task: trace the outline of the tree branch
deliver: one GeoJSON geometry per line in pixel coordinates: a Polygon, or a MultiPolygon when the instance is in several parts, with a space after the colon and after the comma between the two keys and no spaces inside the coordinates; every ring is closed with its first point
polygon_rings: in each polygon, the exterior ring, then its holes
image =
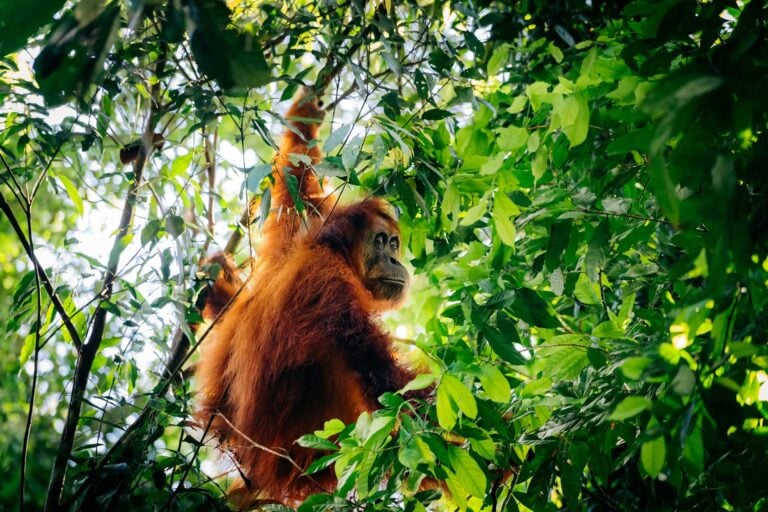
{"type": "Polygon", "coordinates": [[[82,343],[80,336],[78,332],[60,299],[56,293],[52,283],[35,254],[31,244],[31,240],[27,239],[10,206],[0,191],[0,208],[8,219],[13,229],[21,243],[32,264],[53,304],[55,310],[62,320],[77,350],[80,351],[82,343]]]}
{"type": "MultiPolygon", "coordinates": [[[[23,438],[20,466],[19,499],[19,511],[23,512],[25,503],[24,499],[24,495],[26,479],[26,463],[34,411],[34,405],[36,394],[39,371],[39,357],[41,345],[42,309],[41,279],[39,270],[35,267],[36,299],[37,307],[35,332],[32,381],[30,387],[30,395],[27,416],[23,438]]],[[[27,233],[31,240],[32,234],[31,219],[30,215],[27,215],[27,233]]],[[[33,255],[35,249],[31,246],[33,255]]]]}

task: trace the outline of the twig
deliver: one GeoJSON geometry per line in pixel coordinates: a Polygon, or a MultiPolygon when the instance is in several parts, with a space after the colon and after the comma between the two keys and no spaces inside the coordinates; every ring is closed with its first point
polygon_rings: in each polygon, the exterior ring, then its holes
{"type": "MultiPolygon", "coordinates": [[[[37,386],[39,366],[39,361],[42,321],[42,305],[41,282],[39,271],[36,266],[35,270],[37,313],[35,331],[35,344],[33,360],[33,370],[27,418],[23,437],[20,470],[19,495],[19,508],[20,512],[24,512],[24,494],[26,478],[26,466],[28,449],[32,423],[37,386]]],[[[27,230],[30,241],[32,238],[31,215],[27,214],[27,230]]],[[[33,255],[35,248],[31,247],[33,255]]]]}
{"type": "Polygon", "coordinates": [[[207,134],[204,138],[204,156],[206,164],[207,181],[208,189],[208,200],[207,225],[208,233],[203,248],[203,253],[207,252],[207,249],[214,232],[214,217],[213,212],[215,188],[216,170],[216,157],[215,150],[218,144],[218,130],[214,131],[212,145],[207,134]]]}
{"type": "Polygon", "coordinates": [[[56,293],[52,283],[35,254],[31,244],[33,241],[27,239],[10,207],[0,191],[0,208],[9,220],[12,227],[34,267],[46,291],[49,296],[56,311],[63,321],[78,352],[81,350],[82,341],[78,332],[59,297],[56,293]]]}
{"type": "MultiPolygon", "coordinates": [[[[163,510],[170,510],[171,504],[181,488],[191,468],[191,462],[185,465],[184,471],[180,477],[178,484],[173,489],[173,472],[170,480],[171,490],[165,506],[163,510]]],[[[212,414],[204,431],[201,439],[204,439],[211,427],[215,416],[212,414]]],[[[201,442],[196,444],[192,457],[192,460],[196,459],[199,452],[204,443],[201,442]]],[[[180,446],[184,437],[183,434],[178,441],[180,446]]],[[[176,467],[174,465],[174,473],[176,467]]]]}
{"type": "MultiPolygon", "coordinates": [[[[219,412],[214,415],[224,420],[231,429],[249,443],[253,447],[283,459],[289,463],[304,474],[305,469],[298,465],[290,456],[285,453],[282,453],[260,444],[255,441],[248,436],[231,423],[227,417],[219,412]]],[[[303,475],[317,486],[321,490],[326,493],[330,492],[317,481],[309,475],[303,475]]]]}
{"type": "Polygon", "coordinates": [[[574,211],[595,215],[609,216],[613,217],[628,218],[645,221],[658,223],[672,226],[674,224],[664,219],[658,219],[650,217],[646,217],[639,215],[628,213],[623,214],[619,213],[600,211],[583,208],[578,208],[574,211]]]}

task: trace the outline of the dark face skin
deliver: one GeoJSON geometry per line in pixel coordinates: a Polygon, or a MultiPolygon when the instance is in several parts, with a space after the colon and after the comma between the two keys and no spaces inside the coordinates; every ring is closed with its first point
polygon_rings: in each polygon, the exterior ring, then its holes
{"type": "Polygon", "coordinates": [[[364,269],[363,282],[367,288],[377,300],[384,300],[396,303],[404,297],[409,283],[409,276],[407,271],[399,261],[400,251],[400,241],[399,234],[382,221],[376,225],[368,232],[363,249],[363,261],[364,269]]]}

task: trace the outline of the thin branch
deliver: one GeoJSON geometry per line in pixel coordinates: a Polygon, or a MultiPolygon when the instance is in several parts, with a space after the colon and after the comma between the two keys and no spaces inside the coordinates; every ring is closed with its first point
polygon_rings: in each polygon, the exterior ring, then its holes
{"type": "Polygon", "coordinates": [[[53,284],[35,254],[31,244],[31,240],[27,239],[10,206],[0,191],[0,208],[8,219],[12,227],[34,267],[57,313],[61,318],[78,352],[81,350],[82,341],[78,332],[66,310],[62,302],[56,293],[53,284]]]}
{"type": "MultiPolygon", "coordinates": [[[[178,493],[187,477],[192,466],[192,462],[197,458],[199,452],[203,445],[203,443],[197,443],[193,451],[192,460],[187,463],[177,485],[173,488],[173,479],[176,467],[175,465],[170,479],[171,491],[165,506],[162,510],[169,510],[174,499],[178,493]]],[[[211,427],[216,416],[212,415],[209,420],[203,433],[202,439],[204,439],[211,427]]],[[[176,451],[180,452],[181,444],[185,436],[181,435],[179,441],[179,449],[176,451]]]]}
{"type": "MultiPolygon", "coordinates": [[[[31,432],[32,423],[37,386],[39,367],[39,361],[42,321],[42,305],[41,280],[39,271],[36,266],[35,270],[36,292],[37,310],[35,332],[35,343],[33,361],[33,369],[30,396],[28,404],[28,411],[23,438],[20,468],[19,497],[19,511],[24,512],[24,494],[26,479],[26,466],[28,449],[31,432]]],[[[31,241],[32,235],[31,216],[27,214],[27,230],[31,241]]],[[[31,246],[32,254],[34,254],[34,248],[31,246]]]]}
{"type": "Polygon", "coordinates": [[[588,214],[606,216],[625,218],[628,218],[645,221],[658,223],[672,226],[674,224],[664,219],[658,219],[650,217],[646,217],[639,215],[628,213],[619,213],[600,211],[583,208],[578,208],[574,210],[576,211],[588,214]]]}
{"type": "MultiPolygon", "coordinates": [[[[215,151],[218,144],[218,129],[214,133],[212,145],[208,136],[204,137],[204,152],[206,164],[206,169],[208,181],[208,202],[207,225],[209,236],[213,236],[214,228],[214,218],[213,211],[215,190],[216,170],[216,155],[215,151]]],[[[206,242],[206,249],[208,242],[206,242]]]]}
{"type": "MultiPolygon", "coordinates": [[[[248,436],[231,423],[227,417],[219,412],[214,415],[222,419],[223,419],[232,430],[246,441],[253,447],[283,459],[290,463],[294,467],[303,473],[306,470],[299,465],[286,453],[282,453],[260,444],[255,441],[248,436]]],[[[316,485],[323,492],[327,493],[330,491],[309,475],[303,475],[316,485]]]]}
{"type": "Polygon", "coordinates": [[[231,234],[225,246],[224,252],[229,255],[231,255],[235,253],[243,237],[244,230],[248,230],[250,228],[251,218],[251,212],[255,206],[259,201],[259,197],[253,197],[243,212],[239,221],[239,226],[242,228],[236,228],[231,234]]]}

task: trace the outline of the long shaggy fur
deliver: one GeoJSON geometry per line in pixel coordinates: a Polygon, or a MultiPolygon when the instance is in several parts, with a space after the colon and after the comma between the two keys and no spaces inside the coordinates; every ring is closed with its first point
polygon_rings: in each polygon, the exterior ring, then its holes
{"type": "MultiPolygon", "coordinates": [[[[350,423],[361,413],[377,408],[377,397],[383,392],[399,389],[412,378],[411,372],[397,365],[391,351],[391,341],[379,326],[376,314],[393,305],[377,301],[361,282],[361,245],[367,230],[381,219],[395,227],[383,201],[371,199],[333,210],[324,207],[319,195],[322,186],[309,168],[290,165],[287,153],[309,154],[315,162],[320,156],[317,148],[307,149],[307,141],[316,138],[318,125],[296,120],[284,136],[274,169],[273,212],[265,228],[266,241],[249,282],[214,327],[204,348],[196,374],[199,392],[198,419],[202,425],[208,425],[237,460],[253,496],[269,498],[293,505],[311,493],[336,485],[331,470],[307,478],[287,460],[256,447],[245,438],[290,457],[303,470],[318,456],[316,451],[304,449],[293,443],[299,437],[322,427],[324,422],[335,417],[350,423]],[[315,208],[299,226],[289,215],[293,202],[283,184],[286,170],[300,179],[302,199],[315,208]]],[[[300,99],[289,112],[299,118],[319,119],[304,109],[300,99]]],[[[221,276],[237,275],[229,266],[221,276]]]]}

